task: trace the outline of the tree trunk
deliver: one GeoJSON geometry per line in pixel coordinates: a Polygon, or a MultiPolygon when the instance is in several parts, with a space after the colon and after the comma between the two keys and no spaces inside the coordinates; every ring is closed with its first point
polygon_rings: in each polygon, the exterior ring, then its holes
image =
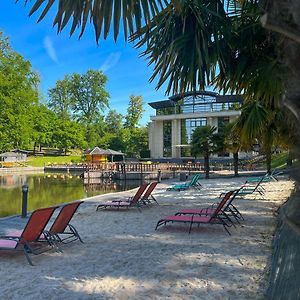
{"type": "Polygon", "coordinates": [[[234,152],[236,153],[233,153],[234,169],[234,175],[235,177],[239,176],[238,171],[238,163],[239,161],[238,152],[234,152]]]}
{"type": "Polygon", "coordinates": [[[36,142],[34,142],[34,146],[33,153],[34,157],[36,154],[36,142]]]}
{"type": "Polygon", "coordinates": [[[204,162],[205,174],[205,178],[208,179],[209,179],[209,170],[210,172],[209,167],[209,153],[206,153],[204,156],[204,162]]]}
{"type": "Polygon", "coordinates": [[[266,152],[266,159],[267,173],[270,174],[271,174],[271,167],[272,157],[271,148],[269,147],[267,147],[266,152]]]}

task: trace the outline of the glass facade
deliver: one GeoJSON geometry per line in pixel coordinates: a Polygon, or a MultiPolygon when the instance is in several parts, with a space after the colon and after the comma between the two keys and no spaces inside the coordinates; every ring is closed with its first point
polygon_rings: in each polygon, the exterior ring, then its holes
{"type": "Polygon", "coordinates": [[[172,121],[168,120],[167,121],[163,121],[163,157],[171,157],[172,155],[172,121]]]}
{"type": "Polygon", "coordinates": [[[176,101],[175,106],[173,107],[168,107],[156,109],[156,115],[161,115],[178,114],[186,113],[209,112],[215,112],[233,110],[239,110],[241,106],[241,103],[235,102],[217,102],[216,96],[204,94],[193,96],[187,96],[180,100],[176,101]]]}
{"type": "MultiPolygon", "coordinates": [[[[192,135],[194,131],[197,127],[206,126],[207,124],[207,119],[205,118],[194,118],[192,119],[187,119],[181,120],[181,144],[184,145],[188,145],[190,144],[192,139],[192,135]]],[[[190,147],[182,147],[181,150],[181,156],[183,157],[187,157],[191,156],[190,147]]]]}

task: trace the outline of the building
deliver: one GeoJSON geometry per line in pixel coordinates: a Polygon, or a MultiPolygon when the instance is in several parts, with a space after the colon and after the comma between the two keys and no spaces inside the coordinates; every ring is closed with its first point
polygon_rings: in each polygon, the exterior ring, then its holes
{"type": "Polygon", "coordinates": [[[227,95],[221,96],[214,92],[206,91],[200,91],[195,93],[187,93],[170,97],[166,100],[149,103],[150,106],[156,110],[156,115],[150,117],[149,136],[149,147],[151,158],[159,159],[164,158],[191,158],[190,148],[190,144],[193,132],[196,127],[210,125],[218,128],[224,124],[230,122],[236,118],[241,114],[240,109],[242,102],[242,97],[235,95],[227,95]]]}
{"type": "Polygon", "coordinates": [[[0,155],[0,161],[3,162],[23,162],[27,160],[27,155],[26,153],[16,152],[6,152],[1,154],[0,155]]]}
{"type": "Polygon", "coordinates": [[[124,160],[125,154],[119,151],[117,151],[109,149],[102,149],[98,147],[94,147],[96,148],[86,150],[84,153],[85,157],[87,162],[92,163],[105,163],[109,161],[109,158],[112,163],[114,161],[114,157],[121,157],[122,160],[124,160]]]}

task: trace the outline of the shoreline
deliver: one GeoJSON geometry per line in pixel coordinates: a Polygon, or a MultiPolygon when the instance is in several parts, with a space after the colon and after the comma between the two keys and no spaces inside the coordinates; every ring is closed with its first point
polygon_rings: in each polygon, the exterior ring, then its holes
{"type": "Polygon", "coordinates": [[[220,225],[194,226],[192,232],[188,235],[188,227],[184,224],[171,224],[155,231],[156,222],[162,217],[170,215],[182,208],[204,207],[218,200],[220,192],[235,187],[244,181],[245,177],[235,179],[202,180],[203,187],[200,191],[192,190],[177,192],[165,191],[170,183],[160,182],[154,194],[160,205],[143,208],[141,212],[134,208],[127,211],[95,211],[96,205],[101,202],[134,194],[132,190],[118,193],[112,193],[89,198],[84,202],[72,220],[72,224],[77,228],[85,243],[75,242],[63,248],[63,253],[49,252],[32,257],[35,267],[28,266],[23,254],[1,253],[0,283],[3,288],[2,297],[12,299],[36,299],[43,290],[43,297],[53,299],[164,299],[170,297],[174,299],[203,299],[207,300],[224,299],[252,299],[263,298],[266,292],[268,264],[272,253],[271,244],[276,222],[273,212],[287,199],[293,187],[293,182],[282,179],[278,182],[265,183],[266,191],[265,200],[251,197],[239,200],[236,204],[246,218],[241,225],[231,229],[230,237],[220,225]],[[19,279],[17,287],[15,281],[16,275],[19,279]],[[26,276],[30,271],[34,276],[26,276]]]}

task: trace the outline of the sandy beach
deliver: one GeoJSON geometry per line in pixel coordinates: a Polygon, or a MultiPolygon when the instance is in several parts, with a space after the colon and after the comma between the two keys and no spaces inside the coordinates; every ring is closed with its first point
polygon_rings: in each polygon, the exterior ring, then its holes
{"type": "Polygon", "coordinates": [[[215,299],[263,299],[267,284],[268,266],[271,256],[271,242],[276,223],[275,211],[289,196],[293,188],[293,182],[283,179],[264,184],[266,191],[264,200],[256,196],[249,196],[245,199],[237,200],[235,204],[242,213],[245,219],[237,228],[230,228],[231,236],[228,235],[221,225],[203,225],[196,227],[188,235],[188,225],[178,223],[164,226],[155,232],[156,222],[162,217],[173,214],[183,208],[201,208],[218,201],[219,193],[239,187],[246,179],[240,178],[202,180],[203,189],[177,192],[165,190],[171,183],[161,182],[153,193],[160,205],[154,205],[139,212],[136,208],[122,211],[95,211],[97,204],[116,198],[125,198],[129,195],[134,195],[133,191],[98,196],[87,200],[81,206],[71,222],[78,230],[85,243],[76,242],[63,247],[63,254],[52,251],[36,256],[31,256],[35,266],[31,267],[22,253],[8,253],[0,252],[0,293],[1,299],[215,299]]]}

